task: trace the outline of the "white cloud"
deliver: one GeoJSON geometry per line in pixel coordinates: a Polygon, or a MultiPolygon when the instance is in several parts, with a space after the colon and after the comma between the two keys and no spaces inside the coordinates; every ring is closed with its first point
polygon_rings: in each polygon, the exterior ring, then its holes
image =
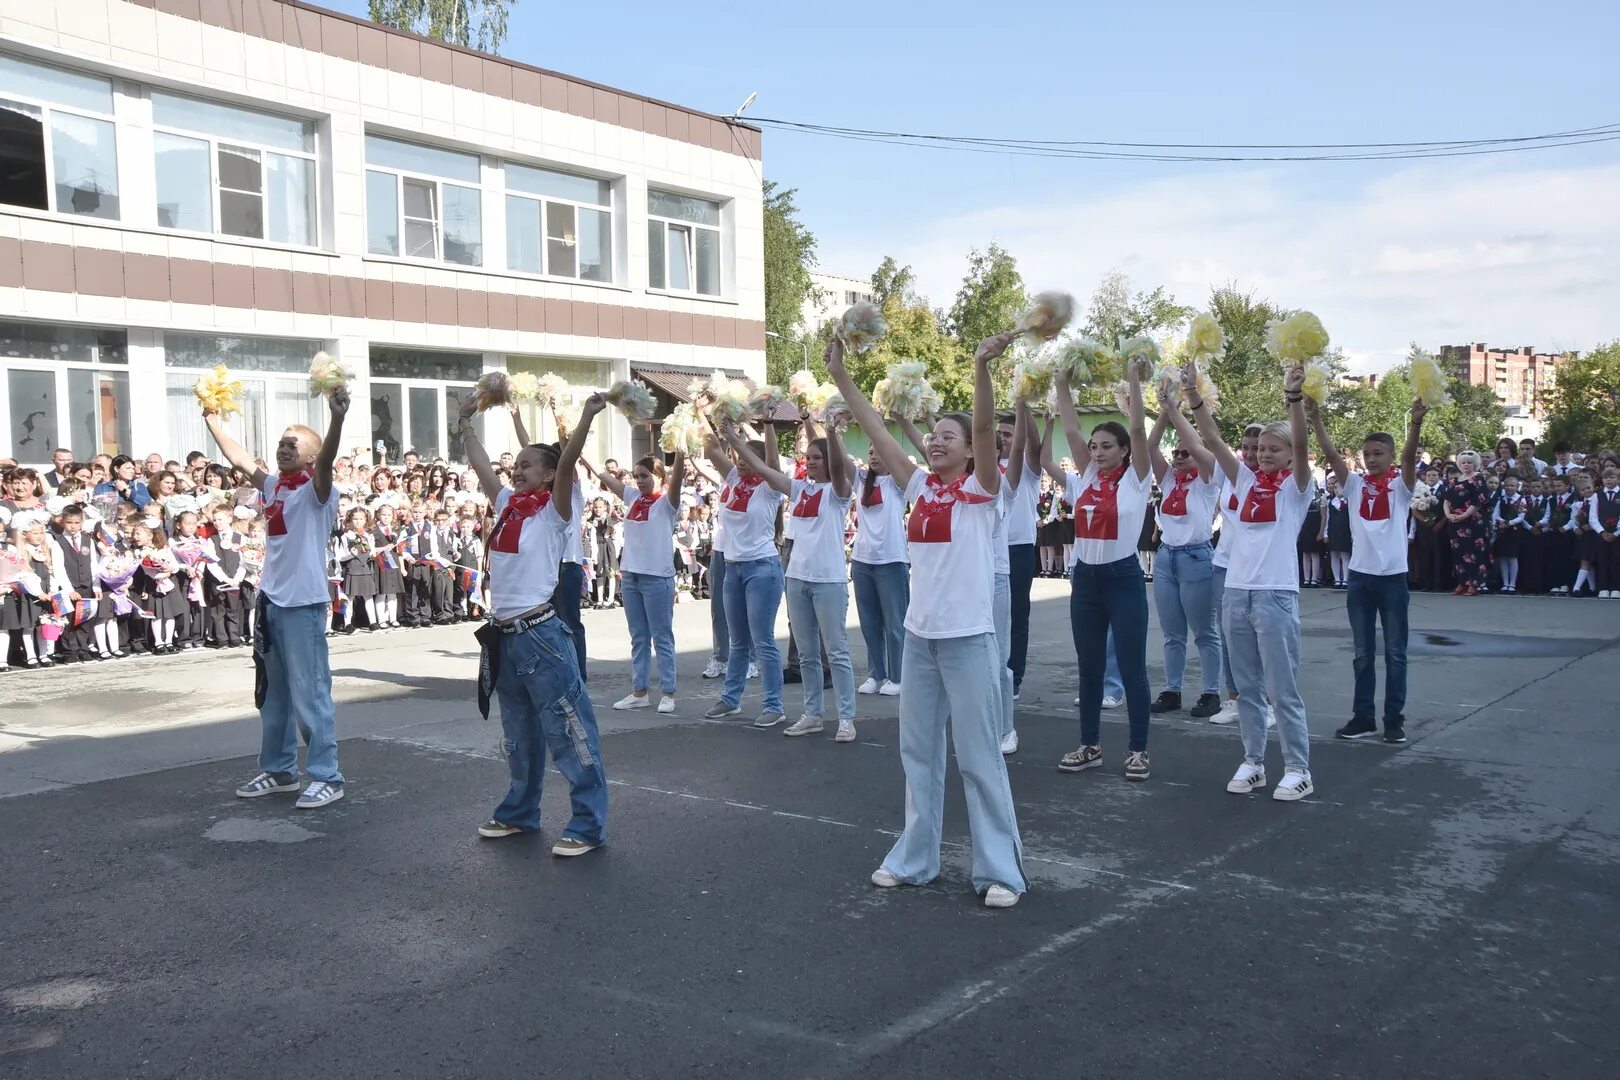
{"type": "Polygon", "coordinates": [[[1015,255],[1030,288],[1067,287],[1083,300],[1105,272],[1120,268],[1140,287],[1164,284],[1182,302],[1203,303],[1212,285],[1232,281],[1269,299],[1317,311],[1357,368],[1380,370],[1401,359],[1413,339],[1430,347],[1477,340],[1505,346],[1534,345],[1541,349],[1588,348],[1620,335],[1620,165],[1508,172],[1487,160],[1459,159],[1442,167],[1423,166],[1388,175],[1339,194],[1311,193],[1281,169],[1251,173],[1208,173],[1146,183],[1130,191],[1056,197],[1042,204],[1004,205],[940,219],[907,221],[843,247],[829,229],[821,245],[824,256],[837,250],[841,266],[875,266],[885,253],[914,266],[924,293],[938,306],[947,305],[960,282],[967,250],[996,240],[1015,255]]]}

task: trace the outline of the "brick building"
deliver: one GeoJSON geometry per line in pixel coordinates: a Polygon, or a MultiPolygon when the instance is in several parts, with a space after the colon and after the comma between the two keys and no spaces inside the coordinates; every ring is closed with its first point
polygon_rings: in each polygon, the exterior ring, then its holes
{"type": "Polygon", "coordinates": [[[1557,369],[1567,358],[1562,354],[1537,352],[1532,345],[1510,348],[1492,348],[1484,343],[1442,346],[1439,355],[1441,364],[1452,374],[1473,384],[1492,387],[1510,415],[1527,417],[1539,424],[1543,419],[1543,395],[1555,382],[1557,369]]]}

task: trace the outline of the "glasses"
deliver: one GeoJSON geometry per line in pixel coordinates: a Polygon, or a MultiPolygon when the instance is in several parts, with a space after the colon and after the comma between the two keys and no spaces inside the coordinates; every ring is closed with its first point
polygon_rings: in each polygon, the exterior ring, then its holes
{"type": "Polygon", "coordinates": [[[1172,457],[1177,458],[1190,458],[1190,451],[1178,449],[1172,452],[1172,457]]]}
{"type": "Polygon", "coordinates": [[[962,441],[960,436],[954,433],[949,433],[929,432],[925,437],[925,441],[929,443],[939,443],[946,444],[962,441]]]}

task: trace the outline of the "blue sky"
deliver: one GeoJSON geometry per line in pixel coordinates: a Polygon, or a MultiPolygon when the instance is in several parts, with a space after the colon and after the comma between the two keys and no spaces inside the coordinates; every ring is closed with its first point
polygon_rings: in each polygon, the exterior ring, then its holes
{"type": "MultiPolygon", "coordinates": [[[[589,5],[517,0],[504,53],[512,58],[724,115],[757,90],[752,115],[861,127],[963,135],[1217,143],[1393,141],[1524,135],[1620,121],[1620,4],[1590,0],[1546,3],[1364,2],[1352,5],[1301,4],[888,2],[858,6],[719,3],[589,5]]],[[[1141,285],[1166,284],[1185,302],[1201,303],[1211,284],[1231,279],[1286,304],[1316,309],[1359,367],[1384,368],[1414,339],[1432,346],[1460,340],[1586,348],[1620,334],[1620,142],[1536,153],[1412,163],[1213,164],[1061,161],[900,148],[767,130],[765,176],[798,189],[804,219],[817,235],[824,269],[866,275],[885,252],[912,264],[933,303],[948,304],[969,247],[999,241],[1017,257],[1032,288],[1064,287],[1084,297],[1107,270],[1122,269],[1141,285]]],[[[365,0],[346,0],[333,6],[364,15],[365,0]]]]}

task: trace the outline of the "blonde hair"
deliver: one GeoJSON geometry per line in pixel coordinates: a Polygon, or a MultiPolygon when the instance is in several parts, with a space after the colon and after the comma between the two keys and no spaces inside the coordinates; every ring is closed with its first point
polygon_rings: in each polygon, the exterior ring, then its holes
{"type": "Polygon", "coordinates": [[[1258,437],[1272,436],[1284,442],[1292,448],[1293,440],[1293,433],[1289,421],[1273,421],[1263,425],[1258,433],[1258,437]]]}
{"type": "Polygon", "coordinates": [[[1473,450],[1465,450],[1460,452],[1456,455],[1456,459],[1459,465],[1465,458],[1472,460],[1477,470],[1482,467],[1482,458],[1481,454],[1473,450]]]}

